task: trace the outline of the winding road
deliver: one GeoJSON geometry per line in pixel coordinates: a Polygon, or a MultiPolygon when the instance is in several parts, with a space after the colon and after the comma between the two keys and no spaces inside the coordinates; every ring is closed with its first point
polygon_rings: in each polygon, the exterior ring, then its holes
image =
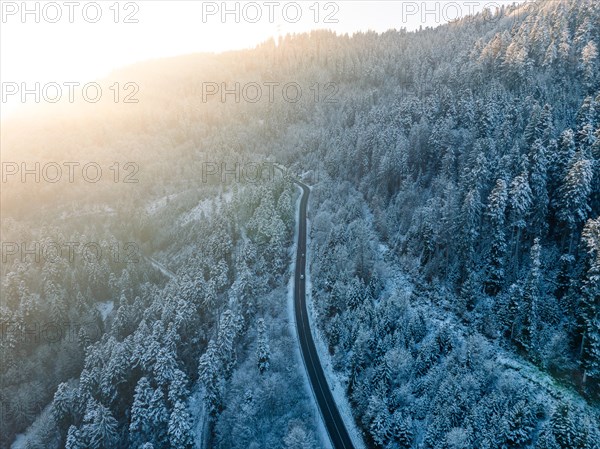
{"type": "Polygon", "coordinates": [[[354,446],[337,407],[323,371],[311,332],[308,316],[305,293],[306,244],[307,226],[306,216],[308,199],[310,191],[308,186],[298,181],[294,181],[301,187],[303,192],[300,204],[298,241],[294,287],[294,313],[301,352],[315,398],[334,449],[354,449],[354,446]]]}

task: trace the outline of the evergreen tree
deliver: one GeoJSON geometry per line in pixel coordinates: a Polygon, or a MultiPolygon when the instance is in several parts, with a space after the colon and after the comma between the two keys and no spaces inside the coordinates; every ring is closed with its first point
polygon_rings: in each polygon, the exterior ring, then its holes
{"type": "Polygon", "coordinates": [[[501,314],[505,322],[509,323],[510,331],[509,337],[512,342],[520,331],[522,315],[521,311],[523,307],[523,295],[524,297],[523,289],[519,282],[510,286],[507,293],[506,308],[503,315],[501,314]]]}
{"type": "Polygon", "coordinates": [[[193,441],[191,433],[190,416],[184,404],[178,401],[175,405],[171,414],[168,426],[168,433],[171,447],[174,449],[191,449],[193,446],[193,441]]]}
{"type": "Polygon", "coordinates": [[[546,152],[542,139],[536,139],[532,145],[530,152],[530,165],[531,169],[530,178],[530,185],[532,193],[532,199],[533,203],[531,221],[533,235],[544,235],[547,229],[547,215],[549,199],[547,184],[547,176],[548,164],[546,152]]]}
{"type": "Polygon", "coordinates": [[[513,228],[513,245],[514,249],[512,258],[513,260],[513,267],[514,274],[518,272],[519,267],[520,249],[521,235],[527,224],[526,220],[530,213],[532,202],[532,194],[528,179],[529,178],[527,169],[515,177],[511,183],[509,193],[509,201],[511,209],[511,224],[513,228]]]}
{"type": "Polygon", "coordinates": [[[385,447],[390,437],[391,417],[387,406],[384,400],[374,395],[370,400],[367,414],[370,418],[370,424],[369,428],[371,436],[378,447],[385,447]]]}
{"type": "Polygon", "coordinates": [[[569,231],[570,238],[569,249],[569,254],[573,254],[573,243],[577,226],[586,220],[590,211],[588,202],[592,187],[591,183],[593,178],[593,162],[586,158],[583,152],[579,151],[574,157],[570,164],[566,175],[560,188],[559,197],[559,217],[566,225],[569,231]]]}
{"type": "Polygon", "coordinates": [[[219,323],[217,342],[218,352],[221,359],[223,370],[222,375],[226,379],[228,379],[232,373],[236,363],[236,355],[235,340],[241,328],[241,317],[238,316],[230,310],[226,310],[221,316],[219,323]]]}
{"type": "Polygon", "coordinates": [[[66,382],[62,382],[58,387],[56,392],[55,392],[52,404],[52,413],[55,420],[63,426],[72,418],[73,406],[73,392],[66,382]]]}
{"type": "Polygon", "coordinates": [[[172,377],[169,384],[168,395],[169,403],[174,404],[178,401],[183,401],[188,398],[189,392],[187,386],[188,381],[187,377],[184,372],[177,368],[173,372],[172,377]]]}
{"type": "Polygon", "coordinates": [[[67,437],[65,445],[65,449],[86,449],[86,445],[82,438],[81,433],[75,426],[71,425],[68,430],[67,437]]]}
{"type": "Polygon", "coordinates": [[[555,135],[554,114],[552,106],[550,104],[546,103],[542,109],[540,116],[540,121],[538,127],[539,131],[536,136],[536,140],[540,138],[541,143],[544,147],[548,147],[551,143],[555,135]]]}
{"type": "Polygon", "coordinates": [[[153,371],[154,378],[159,387],[164,387],[168,385],[174,377],[174,373],[177,368],[176,361],[174,357],[174,353],[166,348],[164,347],[159,349],[154,366],[153,371]]]}
{"type": "Polygon", "coordinates": [[[142,377],[138,382],[135,389],[134,400],[131,410],[131,416],[130,418],[129,433],[130,442],[134,447],[148,440],[151,433],[150,409],[153,395],[153,390],[146,376],[142,377]]]}
{"type": "Polygon", "coordinates": [[[408,449],[412,447],[412,443],[414,438],[413,425],[410,417],[404,417],[400,410],[396,410],[392,416],[391,433],[391,437],[398,445],[400,449],[408,449]]]}
{"type": "Polygon", "coordinates": [[[118,422],[113,416],[109,409],[98,402],[92,400],[89,404],[84,419],[84,423],[83,432],[89,444],[89,449],[110,449],[118,445],[118,422]]]}
{"type": "Polygon", "coordinates": [[[584,371],[583,383],[589,375],[596,379],[600,379],[600,261],[600,218],[588,220],[582,233],[582,241],[586,251],[588,268],[583,281],[581,301],[578,311],[583,322],[583,334],[581,344],[581,354],[584,371]]]}
{"type": "Polygon", "coordinates": [[[465,248],[461,259],[467,270],[472,270],[476,252],[476,244],[478,240],[479,234],[481,215],[482,209],[483,209],[479,192],[475,189],[471,189],[467,194],[463,203],[461,214],[462,214],[463,226],[465,235],[464,244],[465,248]]]}
{"type": "Polygon", "coordinates": [[[508,202],[508,192],[506,182],[502,179],[498,179],[495,186],[488,199],[487,214],[491,222],[492,228],[492,244],[488,258],[486,289],[487,293],[491,295],[496,295],[502,287],[505,277],[505,267],[506,245],[505,232],[504,228],[505,224],[505,215],[508,202]]]}
{"type": "Polygon", "coordinates": [[[569,165],[573,158],[576,152],[575,135],[572,129],[568,129],[563,131],[558,140],[557,145],[556,152],[550,156],[551,163],[549,169],[551,180],[552,202],[553,207],[556,208],[558,204],[558,190],[566,176],[569,165]]]}
{"type": "Polygon", "coordinates": [[[523,298],[524,306],[519,310],[522,314],[523,329],[520,341],[529,352],[534,359],[538,357],[539,345],[540,311],[541,301],[541,247],[539,238],[536,238],[531,249],[531,267],[525,285],[523,298]]]}
{"type": "Polygon", "coordinates": [[[598,55],[598,49],[596,43],[591,39],[583,49],[581,57],[582,66],[586,87],[591,91],[598,87],[598,71],[600,71],[600,67],[598,63],[599,60],[598,55]]]}
{"type": "Polygon", "coordinates": [[[533,106],[529,119],[525,128],[523,132],[523,137],[527,146],[531,146],[536,139],[540,139],[542,131],[541,118],[541,109],[537,101],[533,106]]]}
{"type": "Polygon", "coordinates": [[[561,449],[585,449],[585,443],[583,439],[577,418],[574,414],[572,407],[569,403],[561,403],[553,413],[550,422],[553,434],[561,449]]]}
{"type": "Polygon", "coordinates": [[[541,432],[536,442],[535,449],[561,449],[555,438],[549,425],[545,425],[541,432]]]}
{"type": "Polygon", "coordinates": [[[159,388],[154,390],[148,411],[149,423],[148,429],[151,431],[152,435],[151,442],[157,447],[164,447],[167,441],[167,428],[169,416],[165,402],[163,391],[159,388]]]}
{"type": "Polygon", "coordinates": [[[576,117],[577,126],[576,141],[579,149],[587,150],[589,146],[593,144],[593,134],[596,110],[597,106],[593,97],[591,96],[587,96],[582,103],[576,117]]]}
{"type": "Polygon", "coordinates": [[[262,318],[258,320],[258,339],[257,337],[258,345],[256,354],[257,360],[258,371],[262,374],[269,369],[270,357],[270,351],[264,318],[263,320],[262,318]]]}
{"type": "Polygon", "coordinates": [[[534,417],[526,401],[518,401],[508,412],[503,419],[502,449],[506,449],[518,447],[524,447],[531,439],[532,433],[535,427],[535,422],[534,417]]]}
{"type": "Polygon", "coordinates": [[[208,345],[208,349],[201,357],[199,363],[199,379],[202,383],[205,389],[205,400],[210,414],[215,416],[221,406],[221,383],[220,379],[222,375],[221,367],[219,362],[220,358],[217,351],[217,347],[212,339],[208,345]]]}

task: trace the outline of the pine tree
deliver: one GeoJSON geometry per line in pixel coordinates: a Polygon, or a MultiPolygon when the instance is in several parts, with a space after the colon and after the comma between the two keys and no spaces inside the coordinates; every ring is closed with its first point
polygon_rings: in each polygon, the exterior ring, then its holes
{"type": "Polygon", "coordinates": [[[599,118],[598,116],[599,123],[596,130],[594,144],[591,149],[591,154],[595,165],[594,168],[595,175],[592,181],[592,188],[590,206],[593,214],[600,213],[600,94],[597,99],[597,103],[599,104],[599,118]]]}
{"type": "Polygon", "coordinates": [[[119,339],[121,340],[132,333],[134,329],[130,323],[131,319],[130,308],[124,295],[121,295],[116,315],[111,328],[119,339]]]}
{"type": "Polygon", "coordinates": [[[81,432],[75,426],[71,425],[68,430],[67,437],[65,445],[65,449],[86,449],[86,445],[82,438],[81,432]]]}
{"type": "Polygon", "coordinates": [[[88,333],[85,328],[82,327],[79,331],[78,334],[77,338],[77,342],[80,348],[84,350],[91,344],[91,339],[88,333]]]}
{"type": "Polygon", "coordinates": [[[542,140],[538,138],[533,142],[530,152],[530,165],[531,169],[530,176],[530,184],[532,192],[532,199],[533,203],[531,221],[533,235],[544,235],[547,229],[547,215],[549,199],[547,184],[547,176],[548,164],[545,145],[542,140]]]}
{"type": "Polygon", "coordinates": [[[583,334],[581,344],[581,357],[584,370],[583,380],[584,384],[588,376],[600,380],[600,260],[600,218],[588,220],[582,233],[582,243],[586,250],[588,269],[583,280],[581,300],[578,311],[583,322],[583,334]]]}
{"type": "Polygon", "coordinates": [[[532,112],[526,128],[523,135],[527,146],[531,147],[536,140],[540,140],[540,142],[543,146],[547,146],[552,138],[555,130],[554,128],[553,111],[551,105],[545,104],[543,108],[541,108],[536,104],[532,112]]]}
{"type": "Polygon", "coordinates": [[[584,100],[577,114],[576,120],[577,124],[576,142],[579,149],[584,151],[589,150],[589,146],[593,145],[594,138],[593,133],[595,126],[595,118],[597,106],[593,97],[587,96],[584,100]]]}
{"type": "Polygon", "coordinates": [[[369,430],[374,441],[378,447],[385,447],[389,439],[390,434],[389,434],[391,426],[391,417],[385,401],[376,396],[373,395],[369,403],[367,414],[371,419],[369,430]]]}
{"type": "Polygon", "coordinates": [[[557,200],[556,196],[559,188],[566,176],[569,165],[576,153],[575,135],[572,129],[566,129],[560,136],[558,141],[556,153],[551,156],[550,172],[551,176],[551,189],[553,193],[553,206],[556,207],[557,200]]]}
{"type": "Polygon", "coordinates": [[[510,329],[509,337],[512,342],[519,333],[522,324],[521,322],[522,316],[521,311],[523,307],[523,289],[521,283],[515,283],[510,286],[506,295],[506,307],[504,311],[505,316],[501,315],[502,320],[509,325],[510,329]]]}
{"type": "Polygon", "coordinates": [[[377,389],[383,394],[387,395],[389,392],[390,384],[391,386],[392,369],[387,358],[384,356],[379,364],[376,368],[375,376],[373,382],[377,389]]]}
{"type": "Polygon", "coordinates": [[[291,231],[294,221],[294,207],[291,194],[289,190],[285,189],[279,197],[277,205],[277,210],[279,215],[283,222],[286,226],[286,230],[291,231]]]}
{"type": "MultiPolygon", "coordinates": [[[[591,153],[594,159],[595,159],[597,163],[600,161],[600,122],[599,124],[598,122],[597,127],[595,134],[595,139],[591,149],[591,153]]],[[[600,93],[596,99],[596,101],[600,106],[600,93]]],[[[600,121],[600,110],[599,113],[599,118],[598,118],[600,121]]]]}
{"type": "Polygon", "coordinates": [[[467,193],[463,202],[461,213],[462,217],[464,234],[465,237],[463,242],[464,246],[463,260],[466,270],[472,270],[476,252],[476,245],[478,240],[480,227],[481,213],[483,208],[479,191],[475,189],[471,189],[467,193]]]}
{"type": "Polygon", "coordinates": [[[503,420],[503,424],[502,441],[503,439],[502,449],[508,449],[518,447],[524,447],[531,439],[532,432],[535,427],[535,419],[526,401],[519,401],[508,411],[503,420]]]}
{"type": "Polygon", "coordinates": [[[158,352],[154,366],[153,371],[154,378],[160,387],[167,387],[174,377],[174,372],[177,368],[177,363],[173,356],[173,352],[164,347],[161,347],[158,352]]]}
{"type": "Polygon", "coordinates": [[[413,427],[412,422],[410,417],[405,417],[400,410],[396,410],[392,415],[391,432],[391,439],[397,443],[400,449],[407,449],[411,448],[414,437],[413,427]]]}
{"type": "Polygon", "coordinates": [[[538,126],[539,132],[535,140],[540,139],[543,146],[548,147],[553,139],[555,134],[554,113],[551,104],[545,104],[541,112],[540,117],[540,121],[538,126]]]}
{"type": "Polygon", "coordinates": [[[154,390],[150,403],[150,406],[148,410],[149,424],[148,428],[152,434],[151,440],[156,447],[164,447],[167,440],[167,428],[169,416],[166,405],[163,391],[159,388],[154,390]]]}
{"type": "Polygon", "coordinates": [[[555,438],[549,425],[545,425],[541,431],[535,446],[535,449],[561,449],[555,438]]]}
{"type": "Polygon", "coordinates": [[[583,48],[581,57],[583,73],[586,86],[590,91],[598,87],[598,72],[600,69],[598,62],[598,50],[597,46],[593,40],[590,40],[584,48],[583,48]]]}
{"type": "Polygon", "coordinates": [[[129,433],[130,443],[135,447],[147,440],[151,432],[150,409],[153,394],[153,390],[149,382],[147,377],[142,377],[138,382],[135,389],[133,404],[131,408],[131,413],[129,429],[129,433]]]}
{"type": "Polygon", "coordinates": [[[210,270],[210,279],[214,280],[216,289],[218,293],[222,293],[229,282],[228,277],[228,273],[229,269],[227,264],[224,259],[220,259],[216,264],[211,265],[210,270]]]}
{"type": "Polygon", "coordinates": [[[73,393],[67,383],[63,382],[58,387],[56,392],[55,392],[52,404],[52,413],[55,420],[62,425],[66,425],[66,424],[72,416],[73,404],[73,393]]]}
{"type": "Polygon", "coordinates": [[[347,304],[350,309],[355,310],[361,305],[364,299],[364,285],[360,279],[356,275],[350,282],[348,286],[347,293],[347,304]]]}
{"type": "Polygon", "coordinates": [[[504,228],[505,224],[505,215],[508,202],[508,192],[506,182],[502,179],[498,179],[495,186],[488,199],[487,214],[491,222],[492,228],[492,243],[488,258],[486,288],[487,293],[491,295],[496,295],[501,289],[505,279],[505,267],[506,245],[505,232],[504,228]]]}
{"type": "Polygon", "coordinates": [[[230,377],[237,361],[236,356],[235,340],[241,328],[241,324],[240,317],[230,310],[227,310],[220,316],[217,340],[218,353],[221,359],[223,370],[222,375],[226,380],[230,377]]]}
{"type": "Polygon", "coordinates": [[[586,449],[584,443],[578,421],[570,404],[568,403],[561,403],[553,413],[550,421],[551,429],[556,441],[559,445],[561,449],[586,449]]]}
{"type": "Polygon", "coordinates": [[[559,209],[558,213],[559,217],[568,228],[570,237],[569,250],[569,254],[573,254],[573,242],[577,226],[586,220],[590,211],[588,202],[592,187],[593,174],[593,162],[586,158],[582,151],[578,151],[572,160],[559,191],[559,209]]]}
{"type": "Polygon", "coordinates": [[[117,446],[118,438],[118,422],[112,415],[109,409],[98,402],[92,400],[88,405],[84,420],[83,432],[89,442],[89,449],[109,449],[117,446]]]}
{"type": "Polygon", "coordinates": [[[169,403],[174,404],[179,401],[183,401],[189,396],[189,392],[187,386],[188,381],[187,377],[184,372],[177,368],[172,372],[172,377],[169,384],[168,395],[169,403]]]}
{"type": "Polygon", "coordinates": [[[531,146],[535,140],[541,138],[541,129],[540,122],[541,116],[541,109],[537,101],[533,106],[529,119],[525,128],[523,132],[523,137],[527,146],[531,146]]]}
{"type": "Polygon", "coordinates": [[[168,433],[171,447],[174,449],[191,449],[193,446],[193,441],[191,433],[190,416],[184,404],[178,401],[175,405],[171,414],[168,427],[168,433]]]}
{"type": "Polygon", "coordinates": [[[532,204],[532,194],[528,179],[529,178],[527,170],[525,170],[515,177],[511,183],[509,194],[509,199],[511,210],[511,224],[514,230],[513,239],[514,252],[513,253],[513,261],[514,273],[517,273],[519,268],[520,248],[521,235],[526,226],[526,220],[530,213],[532,204]]]}
{"type": "Polygon", "coordinates": [[[258,345],[256,354],[258,369],[261,375],[269,369],[270,359],[270,351],[264,318],[263,320],[262,318],[258,320],[258,345]]]}
{"type": "Polygon", "coordinates": [[[47,281],[44,288],[45,301],[50,305],[49,315],[53,322],[58,323],[62,323],[66,321],[67,317],[67,305],[65,300],[66,294],[63,287],[58,287],[51,281],[47,281]]]}
{"type": "Polygon", "coordinates": [[[540,312],[541,294],[540,290],[541,282],[541,247],[539,238],[536,238],[531,249],[531,267],[526,282],[523,295],[524,307],[521,308],[523,327],[523,332],[520,341],[529,352],[533,358],[537,358],[538,350],[538,340],[540,321],[539,316],[540,312]]]}
{"type": "Polygon", "coordinates": [[[219,361],[220,359],[217,351],[217,347],[213,340],[211,340],[208,345],[207,351],[201,356],[199,363],[199,379],[204,387],[205,389],[205,400],[210,414],[214,416],[217,413],[221,406],[221,391],[220,378],[222,375],[219,361]]]}
{"type": "Polygon", "coordinates": [[[585,332],[586,332],[587,342],[583,352],[583,364],[584,370],[583,383],[585,384],[588,377],[590,377],[596,380],[600,379],[600,318],[597,313],[596,316],[587,322],[585,332]]]}

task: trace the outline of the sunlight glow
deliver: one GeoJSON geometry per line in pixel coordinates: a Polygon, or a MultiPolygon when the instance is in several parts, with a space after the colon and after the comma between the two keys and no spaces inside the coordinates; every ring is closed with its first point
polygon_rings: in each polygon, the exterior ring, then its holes
{"type": "MultiPolygon", "coordinates": [[[[298,33],[318,29],[330,29],[342,34],[372,30],[381,32],[391,29],[405,28],[409,31],[428,26],[436,26],[487,8],[494,11],[498,6],[515,3],[506,1],[446,1],[434,2],[412,1],[264,2],[232,2],[174,1],[154,1],[132,1],[72,2],[35,1],[27,2],[3,1],[1,5],[0,34],[0,80],[4,83],[15,83],[26,88],[33,88],[34,83],[84,83],[104,77],[117,68],[144,60],[200,52],[219,52],[236,49],[250,48],[268,39],[289,33],[298,33]]],[[[2,117],[11,112],[20,103],[18,95],[2,96],[2,117]]]]}

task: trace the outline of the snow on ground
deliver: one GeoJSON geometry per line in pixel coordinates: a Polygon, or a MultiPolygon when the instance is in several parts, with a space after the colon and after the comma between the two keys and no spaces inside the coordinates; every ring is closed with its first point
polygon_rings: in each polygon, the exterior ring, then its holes
{"type": "MultiPolygon", "coordinates": [[[[575,404],[582,408],[587,408],[591,406],[574,390],[570,387],[561,384],[549,374],[542,371],[534,365],[517,355],[510,353],[508,356],[501,351],[495,358],[496,363],[507,369],[513,370],[516,374],[525,379],[529,382],[538,386],[550,396],[559,401],[566,397],[575,404]]],[[[594,408],[597,414],[600,414],[600,409],[594,408]]]]}
{"type": "MultiPolygon", "coordinates": [[[[295,266],[297,254],[297,245],[299,229],[298,214],[301,198],[300,194],[296,202],[295,211],[294,243],[291,252],[291,261],[289,269],[290,278],[287,289],[288,321],[290,328],[290,333],[295,341],[294,350],[297,366],[302,366],[305,393],[309,397],[313,397],[314,416],[319,418],[315,424],[316,435],[321,445],[325,444],[325,448],[332,448],[331,442],[323,421],[322,416],[316,401],[314,395],[308,376],[300,349],[294,310],[294,280],[295,266]]],[[[306,273],[307,285],[308,289],[308,285],[308,269],[306,273]]]]}
{"type": "Polygon", "coordinates": [[[146,258],[154,267],[160,271],[166,276],[171,279],[175,279],[177,278],[176,274],[171,271],[162,264],[155,259],[151,257],[146,257],[146,258]]]}
{"type": "Polygon", "coordinates": [[[153,215],[160,209],[164,207],[172,200],[178,196],[181,192],[171,194],[157,199],[149,203],[146,207],[146,211],[149,215],[153,215]]]}
{"type": "Polygon", "coordinates": [[[188,408],[192,421],[191,426],[194,442],[195,449],[208,449],[208,414],[206,411],[204,399],[204,392],[200,386],[188,399],[188,408]]]}
{"type": "Polygon", "coordinates": [[[113,310],[114,308],[114,301],[106,301],[104,302],[100,302],[95,305],[97,309],[100,313],[103,321],[107,321],[106,320],[113,310]]]}
{"type": "Polygon", "coordinates": [[[24,433],[17,434],[14,441],[11,446],[11,449],[24,449],[28,448],[31,442],[30,438],[33,442],[40,439],[35,435],[44,431],[44,425],[48,422],[51,411],[51,404],[52,403],[48,404],[36,418],[32,424],[26,429],[24,433]]]}
{"type": "MultiPolygon", "coordinates": [[[[184,225],[192,220],[200,220],[203,212],[206,216],[210,214],[213,201],[218,209],[222,203],[231,201],[233,194],[229,186],[212,188],[208,187],[203,188],[203,193],[209,197],[199,201],[195,207],[183,214],[178,220],[180,225],[184,225]]],[[[146,212],[150,215],[155,214],[181,195],[188,193],[194,193],[194,189],[188,188],[156,199],[149,202],[146,206],[146,212]]]]}
{"type": "Polygon", "coordinates": [[[191,221],[196,220],[198,221],[202,219],[203,216],[208,217],[211,211],[214,199],[210,198],[202,200],[192,209],[180,217],[179,222],[182,225],[184,225],[191,221]]]}
{"type": "Polygon", "coordinates": [[[231,201],[233,194],[231,191],[226,191],[219,196],[202,200],[198,204],[198,205],[188,212],[182,215],[179,220],[179,225],[184,225],[191,221],[197,221],[201,220],[203,216],[206,217],[210,216],[213,205],[214,204],[218,210],[223,204],[231,201]]]}
{"type": "Polygon", "coordinates": [[[27,442],[27,438],[25,434],[18,434],[15,439],[15,440],[11,446],[11,449],[25,449],[25,446],[27,442]]]}

